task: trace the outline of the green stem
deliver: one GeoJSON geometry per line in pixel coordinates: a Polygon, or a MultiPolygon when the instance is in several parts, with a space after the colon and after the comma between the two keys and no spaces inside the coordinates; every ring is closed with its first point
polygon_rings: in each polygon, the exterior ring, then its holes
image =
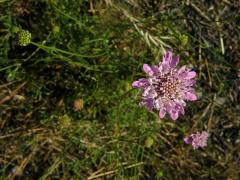
{"type": "Polygon", "coordinates": [[[93,58],[98,57],[103,55],[104,54],[94,55],[90,55],[92,56],[88,55],[85,55],[71,52],[67,51],[51,46],[46,46],[38,43],[32,42],[30,43],[44,50],[49,50],[62,53],[65,54],[74,56],[84,58],[93,58]]]}
{"type": "Polygon", "coordinates": [[[20,63],[15,63],[17,64],[13,64],[0,69],[0,72],[7,69],[11,68],[15,66],[20,66],[22,64],[20,63]]]}

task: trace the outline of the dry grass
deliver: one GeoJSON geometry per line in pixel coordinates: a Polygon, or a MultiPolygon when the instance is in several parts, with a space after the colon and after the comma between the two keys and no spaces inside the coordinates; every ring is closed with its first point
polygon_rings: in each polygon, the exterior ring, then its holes
{"type": "Polygon", "coordinates": [[[0,1],[0,57],[1,61],[0,70],[0,179],[194,179],[239,179],[240,175],[239,167],[240,163],[240,97],[234,83],[239,73],[239,13],[240,5],[238,1],[162,1],[132,0],[121,2],[111,0],[99,1],[31,1],[0,1]],[[188,105],[186,114],[174,122],[167,118],[160,120],[156,112],[150,113],[137,105],[140,94],[131,88],[131,82],[144,74],[140,71],[144,63],[153,64],[159,60],[166,49],[171,49],[182,58],[179,64],[186,64],[197,72],[197,89],[199,100],[188,105]],[[183,138],[190,133],[207,129],[212,134],[206,149],[194,150],[183,143],[183,138]],[[16,40],[16,27],[29,30],[32,34],[32,43],[25,47],[18,47],[16,40]]]}

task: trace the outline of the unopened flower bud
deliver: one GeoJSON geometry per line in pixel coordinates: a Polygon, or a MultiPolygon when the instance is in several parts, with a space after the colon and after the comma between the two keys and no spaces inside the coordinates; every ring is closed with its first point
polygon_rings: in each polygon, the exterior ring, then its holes
{"type": "Polygon", "coordinates": [[[25,30],[22,30],[18,32],[17,36],[18,40],[18,44],[21,46],[27,46],[31,41],[31,33],[29,31],[25,30]]]}

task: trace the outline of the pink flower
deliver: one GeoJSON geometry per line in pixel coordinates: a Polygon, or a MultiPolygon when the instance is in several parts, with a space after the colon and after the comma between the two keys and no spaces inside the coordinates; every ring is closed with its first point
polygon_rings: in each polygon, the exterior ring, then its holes
{"type": "Polygon", "coordinates": [[[210,135],[208,132],[204,131],[201,133],[197,132],[196,134],[192,134],[189,136],[185,138],[184,137],[184,141],[186,144],[190,144],[191,143],[194,149],[198,149],[199,147],[203,148],[203,147],[207,146],[207,141],[210,135]]]}
{"type": "Polygon", "coordinates": [[[192,71],[184,66],[178,69],[176,67],[179,61],[179,57],[173,57],[173,53],[169,50],[162,59],[164,60],[157,65],[151,66],[147,64],[143,64],[143,69],[147,74],[147,78],[142,78],[132,83],[133,88],[139,88],[143,91],[142,95],[142,99],[139,106],[145,106],[150,112],[154,108],[158,110],[160,118],[164,117],[166,113],[169,113],[172,119],[175,120],[179,117],[179,115],[185,113],[184,108],[186,105],[185,101],[193,101],[197,100],[196,94],[192,86],[197,82],[193,79],[196,75],[196,72],[192,71]]]}

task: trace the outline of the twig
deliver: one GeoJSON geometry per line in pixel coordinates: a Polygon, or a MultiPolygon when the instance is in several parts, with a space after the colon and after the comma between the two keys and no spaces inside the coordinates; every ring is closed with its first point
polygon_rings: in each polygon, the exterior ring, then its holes
{"type": "Polygon", "coordinates": [[[205,63],[207,70],[209,80],[209,84],[211,88],[212,86],[212,80],[209,69],[208,62],[209,61],[205,60],[205,63]]]}
{"type": "MultiPolygon", "coordinates": [[[[17,132],[9,134],[2,136],[0,136],[0,139],[5,139],[5,138],[17,136],[22,134],[22,132],[17,132]]],[[[29,131],[25,134],[24,135],[24,136],[31,135],[36,132],[43,130],[44,128],[39,127],[39,128],[34,129],[30,130],[32,129],[28,130],[29,131]]]]}
{"type": "Polygon", "coordinates": [[[134,17],[126,10],[111,3],[110,5],[112,6],[123,13],[129,20],[133,23],[134,27],[137,31],[144,39],[149,47],[151,48],[151,43],[157,47],[162,51],[162,54],[165,54],[166,52],[165,47],[171,49],[171,46],[164,42],[162,39],[173,39],[170,37],[161,36],[159,37],[151,35],[148,31],[144,31],[139,27],[144,25],[138,20],[138,19],[134,17]]]}
{"type": "Polygon", "coordinates": [[[224,45],[223,36],[221,32],[220,35],[220,39],[221,49],[223,56],[225,54],[225,50],[224,45]]]}
{"type": "Polygon", "coordinates": [[[61,159],[58,157],[54,162],[47,170],[47,171],[40,179],[40,180],[44,180],[47,179],[48,176],[53,173],[55,169],[57,169],[61,162],[61,159]]]}
{"type": "Polygon", "coordinates": [[[200,41],[199,46],[199,50],[198,48],[199,52],[198,50],[199,56],[199,62],[203,61],[202,60],[202,52],[201,39],[201,33],[202,35],[201,31],[202,32],[200,27],[199,36],[199,43],[200,41]]]}
{"type": "Polygon", "coordinates": [[[198,8],[194,3],[190,2],[189,4],[195,11],[199,13],[201,17],[202,17],[206,20],[210,22],[212,20],[206,15],[205,14],[205,13],[198,8]]]}
{"type": "Polygon", "coordinates": [[[15,83],[16,82],[18,81],[13,81],[2,85],[0,85],[0,89],[6,87],[15,83]]]}
{"type": "Polygon", "coordinates": [[[20,165],[16,167],[15,172],[14,171],[11,175],[10,173],[7,179],[12,180],[14,180],[17,175],[22,173],[26,167],[27,165],[32,159],[36,153],[37,149],[37,146],[35,146],[34,145],[33,150],[28,156],[24,158],[20,165]]]}
{"type": "Polygon", "coordinates": [[[219,34],[220,43],[221,51],[223,55],[225,54],[225,50],[224,46],[223,35],[220,30],[220,26],[219,17],[217,17],[216,20],[216,24],[219,30],[219,32],[220,36],[219,34]]]}
{"type": "Polygon", "coordinates": [[[215,105],[216,98],[216,94],[214,94],[214,96],[213,100],[211,104],[211,108],[210,115],[208,121],[208,123],[207,128],[209,132],[211,129],[212,119],[215,105]]]}
{"type": "Polygon", "coordinates": [[[164,137],[160,134],[159,133],[159,137],[170,146],[172,150],[178,154],[178,150],[177,152],[176,148],[174,148],[174,146],[164,137]]]}
{"type": "Polygon", "coordinates": [[[204,110],[201,116],[200,115],[200,119],[203,119],[205,117],[209,110],[211,106],[211,103],[209,104],[208,105],[204,110]]]}
{"type": "Polygon", "coordinates": [[[19,86],[18,86],[16,90],[15,88],[15,90],[11,92],[12,93],[1,100],[0,101],[0,105],[6,102],[7,101],[8,101],[16,95],[21,88],[23,88],[26,83],[25,81],[24,83],[23,83],[19,86]]]}
{"type": "MultiPolygon", "coordinates": [[[[113,174],[119,171],[120,170],[113,170],[111,171],[110,171],[102,173],[95,175],[91,175],[91,176],[86,179],[88,180],[95,179],[100,177],[105,176],[112,174],[113,174]]],[[[124,167],[124,169],[127,169],[142,165],[144,164],[144,162],[141,162],[134,164],[124,167]]],[[[94,174],[96,174],[95,172],[94,174]]]]}

